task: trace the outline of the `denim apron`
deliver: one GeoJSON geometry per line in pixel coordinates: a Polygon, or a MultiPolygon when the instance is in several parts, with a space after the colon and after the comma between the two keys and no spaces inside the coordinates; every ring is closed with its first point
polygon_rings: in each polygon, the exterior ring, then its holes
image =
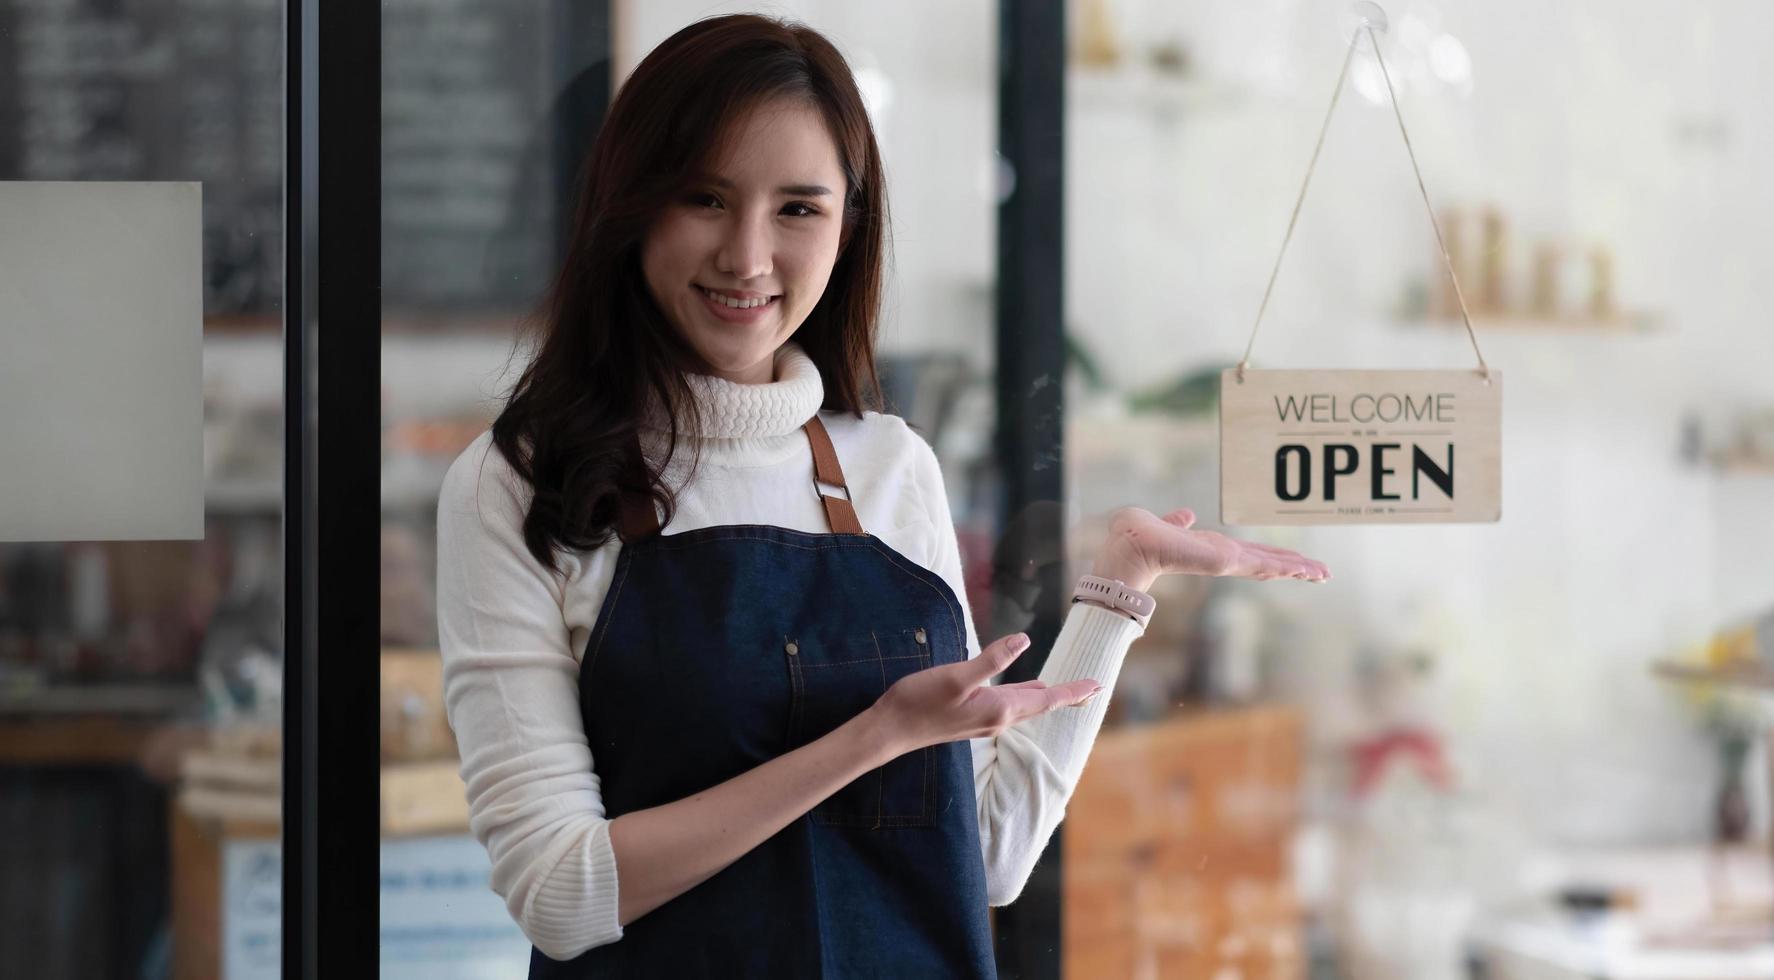
{"type": "MultiPolygon", "coordinates": [[[[828,434],[817,414],[804,425],[814,457],[816,484],[832,533],[809,533],[768,525],[721,525],[661,536],[654,506],[631,499],[620,521],[625,542],[579,670],[582,714],[608,818],[690,797],[827,734],[874,703],[893,682],[912,672],[965,659],[964,620],[956,596],[939,575],[906,558],[860,526],[828,434]],[[846,490],[843,497],[826,495],[819,481],[846,490]]],[[[563,962],[532,950],[530,978],[723,978],[996,977],[969,745],[962,739],[911,751],[855,779],[715,875],[625,926],[624,937],[563,962]]]]}

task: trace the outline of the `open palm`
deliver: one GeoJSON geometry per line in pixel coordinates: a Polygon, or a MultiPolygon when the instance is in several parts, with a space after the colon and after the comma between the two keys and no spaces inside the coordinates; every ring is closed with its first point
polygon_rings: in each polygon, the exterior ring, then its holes
{"type": "Polygon", "coordinates": [[[1117,578],[1143,589],[1151,581],[1164,574],[1183,574],[1242,577],[1262,580],[1285,578],[1322,582],[1330,578],[1326,565],[1290,550],[1234,538],[1216,532],[1193,529],[1195,514],[1186,507],[1160,517],[1147,510],[1130,506],[1117,509],[1111,517],[1109,539],[1094,566],[1096,574],[1117,578]]]}

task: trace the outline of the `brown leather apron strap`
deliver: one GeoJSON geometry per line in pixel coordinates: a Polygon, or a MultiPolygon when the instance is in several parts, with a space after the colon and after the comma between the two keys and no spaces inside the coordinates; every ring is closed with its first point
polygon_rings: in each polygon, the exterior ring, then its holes
{"type": "Polygon", "coordinates": [[[645,495],[633,493],[623,493],[620,498],[620,506],[617,521],[617,527],[624,542],[639,540],[659,532],[657,512],[652,498],[645,495]]]}
{"type": "MultiPolygon", "coordinates": [[[[658,533],[660,529],[655,504],[651,497],[641,493],[623,492],[619,498],[619,511],[617,519],[617,528],[625,542],[638,540],[658,533]]],[[[630,463],[637,468],[643,466],[644,460],[638,434],[630,442],[630,463]]]]}
{"type": "Polygon", "coordinates": [[[834,533],[865,534],[849,497],[849,490],[837,456],[829,436],[820,418],[815,414],[803,425],[812,446],[815,468],[815,489],[824,507],[830,529],[834,533]],[[819,481],[845,490],[845,496],[841,498],[825,494],[818,486],[819,481]]]}
{"type": "MultiPolygon", "coordinates": [[[[819,417],[815,415],[802,425],[812,446],[816,482],[814,488],[822,503],[829,527],[833,533],[850,534],[865,534],[849,497],[849,489],[836,453],[828,433],[819,417]],[[834,497],[823,492],[819,486],[821,482],[843,489],[845,497],[834,497]]],[[[660,530],[656,508],[651,498],[639,493],[622,493],[616,526],[624,541],[634,541],[657,534],[660,530]]],[[[638,455],[638,441],[635,448],[638,455]]]]}

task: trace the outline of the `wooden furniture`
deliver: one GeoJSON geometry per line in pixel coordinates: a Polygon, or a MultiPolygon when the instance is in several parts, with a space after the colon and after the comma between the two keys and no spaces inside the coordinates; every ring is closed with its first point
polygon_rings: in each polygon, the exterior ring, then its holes
{"type": "Polygon", "coordinates": [[[222,893],[224,843],[230,839],[281,840],[280,824],[246,820],[230,820],[192,815],[176,799],[171,803],[169,840],[174,871],[171,890],[172,922],[172,977],[176,980],[206,980],[223,976],[223,922],[225,897],[222,893]]]}
{"type": "Polygon", "coordinates": [[[381,828],[384,837],[412,835],[466,833],[469,829],[466,789],[460,777],[458,752],[444,707],[441,657],[435,649],[385,649],[381,655],[381,828]]]}
{"type": "Polygon", "coordinates": [[[1154,725],[1102,731],[1068,807],[1063,831],[1063,955],[1066,975],[1073,978],[1214,977],[1224,970],[1245,977],[1300,977],[1305,969],[1302,916],[1292,888],[1289,852],[1299,816],[1303,759],[1303,721],[1295,708],[1266,706],[1240,709],[1191,711],[1154,725]]]}

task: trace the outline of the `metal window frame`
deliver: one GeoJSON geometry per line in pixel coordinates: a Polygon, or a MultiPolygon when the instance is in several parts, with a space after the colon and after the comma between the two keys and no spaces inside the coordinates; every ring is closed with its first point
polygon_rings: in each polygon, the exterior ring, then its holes
{"type": "Polygon", "coordinates": [[[283,803],[282,975],[287,978],[356,976],[377,961],[379,922],[379,493],[364,494],[380,483],[380,5],[337,0],[292,0],[286,6],[285,122],[284,493],[285,631],[283,803]]]}

